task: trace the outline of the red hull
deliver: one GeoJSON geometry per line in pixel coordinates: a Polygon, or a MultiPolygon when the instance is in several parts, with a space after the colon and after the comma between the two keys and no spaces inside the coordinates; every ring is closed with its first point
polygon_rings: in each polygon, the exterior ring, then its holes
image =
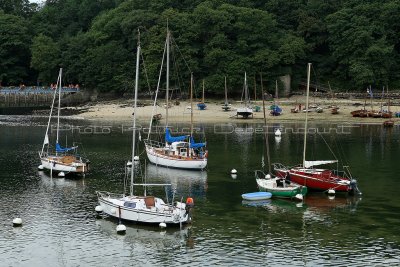
{"type": "Polygon", "coordinates": [[[325,191],[333,188],[336,192],[348,192],[352,190],[349,179],[344,178],[333,174],[331,170],[318,170],[298,168],[293,168],[289,170],[276,170],[277,176],[288,179],[296,183],[307,187],[314,190],[325,191]]]}

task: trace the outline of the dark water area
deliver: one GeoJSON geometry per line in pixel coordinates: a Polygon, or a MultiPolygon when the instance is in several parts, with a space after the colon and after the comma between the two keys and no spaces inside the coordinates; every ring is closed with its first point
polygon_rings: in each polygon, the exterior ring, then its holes
{"type": "MultiPolygon", "coordinates": [[[[333,159],[332,150],[338,159],[351,167],[352,174],[358,181],[363,196],[355,197],[341,195],[331,198],[322,193],[310,193],[302,203],[273,199],[259,203],[242,202],[241,193],[257,191],[253,170],[261,168],[265,152],[263,135],[256,131],[263,126],[242,124],[196,125],[206,132],[209,154],[208,169],[204,172],[173,170],[149,165],[145,167],[148,182],[169,182],[176,191],[175,200],[192,196],[195,203],[193,223],[182,229],[169,227],[165,232],[156,227],[128,224],[126,236],[116,235],[117,220],[97,218],[94,209],[97,204],[96,189],[122,193],[125,161],[130,158],[131,144],[131,132],[129,126],[113,122],[63,121],[62,143],[80,142],[80,152],[91,160],[92,171],[86,177],[73,179],[52,177],[36,170],[40,163],[38,154],[43,142],[46,120],[20,116],[1,116],[0,121],[0,244],[1,266],[143,266],[166,265],[201,266],[262,266],[400,266],[400,198],[398,181],[400,146],[400,128],[385,129],[378,125],[365,125],[311,124],[308,139],[307,159],[333,159]],[[17,217],[23,218],[23,227],[12,228],[12,220],[17,217]],[[232,178],[229,172],[233,168],[238,170],[237,177],[232,178]]],[[[302,124],[277,124],[270,127],[281,127],[283,134],[280,140],[269,134],[271,161],[283,163],[290,166],[301,163],[303,148],[302,124]]],[[[147,193],[163,197],[166,193],[160,188],[153,188],[147,193]]],[[[145,158],[142,144],[139,150],[141,160],[145,158]]],[[[176,130],[187,126],[176,125],[176,130]]]]}

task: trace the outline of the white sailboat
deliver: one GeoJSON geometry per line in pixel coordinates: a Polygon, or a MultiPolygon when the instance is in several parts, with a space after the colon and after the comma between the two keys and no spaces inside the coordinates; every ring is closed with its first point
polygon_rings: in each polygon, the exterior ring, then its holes
{"type": "Polygon", "coordinates": [[[57,85],[54,94],[48,122],[45,135],[43,144],[42,149],[39,153],[41,164],[38,169],[44,169],[48,170],[52,173],[55,172],[59,174],[59,176],[63,176],[66,174],[84,174],[88,172],[89,168],[89,161],[86,159],[78,155],[78,146],[68,147],[62,147],[59,142],[59,135],[60,113],[61,93],[62,85],[61,81],[62,77],[62,68],[60,68],[59,75],[57,81],[57,85]],[[57,125],[56,138],[55,151],[50,151],[49,138],[49,132],[53,110],[57,93],[58,93],[58,102],[57,125]]]}
{"type": "MultiPolygon", "coordinates": [[[[191,103],[191,131],[190,135],[172,136],[170,130],[168,123],[168,108],[166,109],[166,119],[165,142],[161,142],[153,140],[150,140],[150,136],[152,127],[152,122],[151,120],[147,139],[144,141],[147,155],[151,163],[167,167],[185,169],[193,169],[202,170],[206,168],[208,152],[206,149],[206,143],[195,143],[193,136],[193,101],[192,97],[193,85],[193,77],[191,77],[190,93],[191,103]]],[[[169,95],[169,60],[170,38],[170,33],[168,30],[166,41],[166,58],[167,56],[166,65],[166,105],[168,107],[169,95]]],[[[155,100],[156,103],[157,98],[155,100]]]]}
{"type": "Polygon", "coordinates": [[[236,117],[241,116],[246,119],[247,118],[250,116],[253,117],[253,110],[250,104],[249,94],[248,90],[247,79],[246,71],[245,73],[244,86],[243,91],[244,89],[244,101],[243,99],[244,106],[240,108],[237,109],[237,113],[236,117]]]}
{"type": "MultiPolygon", "coordinates": [[[[190,208],[194,201],[189,197],[187,201],[188,205],[182,202],[178,202],[170,204],[166,203],[160,198],[146,195],[146,187],[151,186],[167,186],[170,184],[142,184],[134,183],[134,177],[136,173],[134,169],[130,173],[130,193],[129,197],[124,194],[117,194],[101,191],[97,191],[98,200],[100,205],[96,207],[96,212],[103,212],[110,216],[124,220],[134,222],[153,224],[180,224],[189,222],[190,218],[190,208]],[[145,189],[145,193],[141,196],[137,196],[133,194],[133,190],[134,186],[143,186],[145,189]]],[[[136,130],[136,114],[139,72],[140,46],[139,44],[137,49],[136,68],[135,92],[134,103],[133,128],[132,162],[133,162],[135,157],[136,130]]]]}

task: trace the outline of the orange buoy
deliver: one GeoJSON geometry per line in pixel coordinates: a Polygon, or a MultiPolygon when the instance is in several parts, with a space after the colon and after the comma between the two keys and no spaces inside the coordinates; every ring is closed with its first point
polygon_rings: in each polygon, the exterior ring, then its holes
{"type": "Polygon", "coordinates": [[[186,201],[186,205],[189,206],[194,206],[194,203],[193,198],[189,197],[188,197],[186,201]]]}

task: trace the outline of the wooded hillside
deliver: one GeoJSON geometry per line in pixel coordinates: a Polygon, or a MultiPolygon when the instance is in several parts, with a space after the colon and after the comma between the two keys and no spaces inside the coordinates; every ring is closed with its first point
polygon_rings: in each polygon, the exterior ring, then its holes
{"type": "Polygon", "coordinates": [[[343,1],[329,0],[302,1],[298,0],[272,0],[268,1],[250,0],[218,0],[214,1],[180,0],[48,0],[41,7],[26,0],[0,0],[0,80],[2,86],[25,84],[50,84],[56,81],[59,67],[63,67],[65,75],[64,81],[104,92],[113,91],[120,93],[131,91],[134,84],[135,57],[139,28],[144,61],[143,73],[141,83],[141,92],[156,88],[166,34],[167,22],[177,49],[187,63],[180,66],[181,78],[175,77],[175,81],[189,80],[189,73],[193,71],[198,89],[204,78],[207,94],[222,95],[224,88],[224,77],[227,75],[229,90],[241,93],[245,70],[249,78],[249,87],[253,87],[255,82],[259,85],[261,72],[267,88],[272,92],[277,78],[288,73],[292,79],[292,88],[296,89],[298,83],[306,78],[306,63],[313,62],[313,82],[330,83],[333,87],[348,91],[364,91],[369,84],[378,89],[384,86],[398,90],[400,83],[400,19],[400,1],[356,0],[343,1]]]}

